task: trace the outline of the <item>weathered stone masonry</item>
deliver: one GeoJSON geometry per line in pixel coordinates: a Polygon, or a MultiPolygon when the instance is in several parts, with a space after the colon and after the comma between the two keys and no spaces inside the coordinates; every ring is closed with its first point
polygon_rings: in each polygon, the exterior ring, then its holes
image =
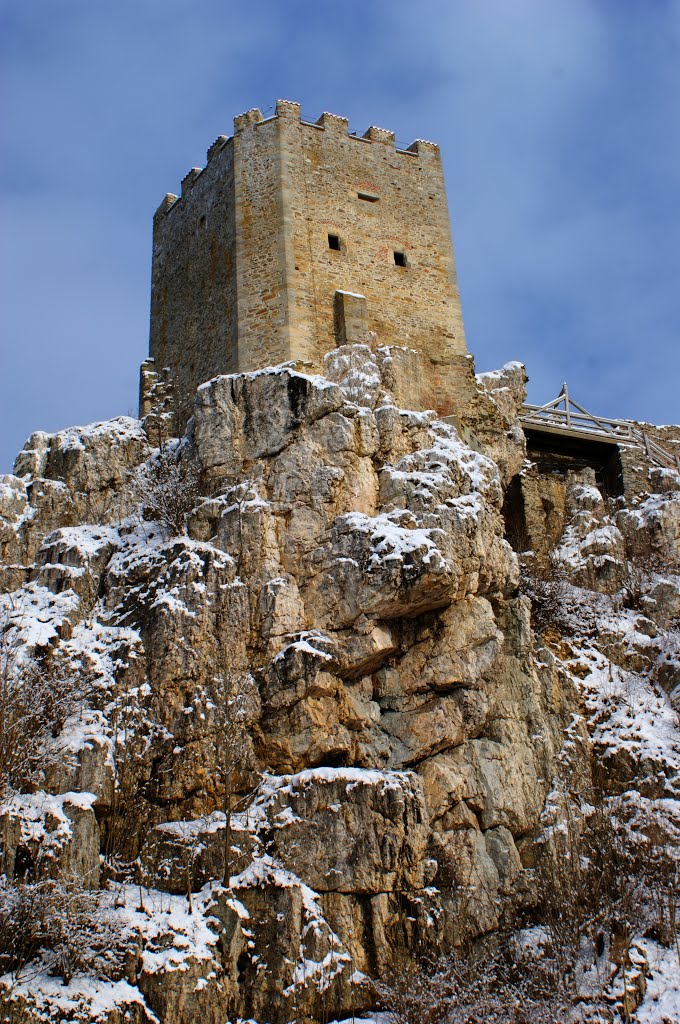
{"type": "Polygon", "coordinates": [[[434,407],[443,413],[457,412],[447,380],[465,363],[466,348],[439,146],[417,140],[406,150],[396,149],[394,133],[371,126],[362,138],[348,132],[348,120],[325,113],[314,124],[301,119],[299,104],[279,100],[275,116],[265,120],[257,108],[235,118],[232,138],[221,137],[209,148],[206,168],[193,168],[183,180],[181,197],[168,194],[154,217],[150,354],[158,371],[168,366],[181,396],[190,398],[199,384],[220,373],[252,370],[291,359],[320,369],[323,355],[339,343],[371,340],[379,344],[402,345],[423,354],[423,362],[404,386],[413,386],[416,407],[434,407]]]}

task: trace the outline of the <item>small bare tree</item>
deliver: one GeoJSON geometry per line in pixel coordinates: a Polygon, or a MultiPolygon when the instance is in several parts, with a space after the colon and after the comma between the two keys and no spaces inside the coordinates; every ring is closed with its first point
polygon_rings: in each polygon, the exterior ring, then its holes
{"type": "Polygon", "coordinates": [[[388,1011],[393,1024],[551,1024],[568,1019],[576,1023],[577,1018],[570,1015],[573,993],[553,987],[540,958],[528,955],[508,936],[496,935],[467,943],[444,954],[423,959],[404,968],[398,965],[390,970],[385,978],[375,983],[381,1006],[388,1011]]]}
{"type": "Polygon", "coordinates": [[[663,945],[674,948],[680,965],[680,849],[670,842],[655,838],[655,823],[650,819],[648,830],[652,837],[646,844],[641,862],[645,897],[651,914],[651,934],[663,945]]]}
{"type": "Polygon", "coordinates": [[[531,617],[533,630],[540,636],[549,628],[560,629],[563,624],[565,613],[568,609],[570,602],[569,586],[566,573],[553,556],[546,561],[537,562],[524,559],[520,559],[520,590],[530,599],[532,607],[531,617]]]}
{"type": "Polygon", "coordinates": [[[82,708],[91,690],[91,683],[84,674],[75,672],[69,663],[51,652],[41,657],[29,656],[20,629],[22,618],[20,610],[6,600],[0,611],[0,801],[15,792],[30,792],[38,786],[46,769],[60,761],[60,752],[56,740],[66,720],[82,708]]]}
{"type": "Polygon", "coordinates": [[[107,874],[117,880],[131,880],[139,875],[138,854],[150,806],[146,799],[150,770],[149,752],[153,743],[153,734],[149,729],[138,686],[134,685],[128,672],[124,670],[116,678],[108,713],[111,735],[114,784],[110,811],[103,823],[103,842],[104,864],[107,874]]]}
{"type": "Polygon", "coordinates": [[[161,442],[158,451],[138,469],[134,487],[134,493],[143,519],[156,521],[172,536],[179,536],[186,533],[188,517],[200,502],[199,476],[195,465],[179,442],[161,442]]]}
{"type": "Polygon", "coordinates": [[[244,777],[253,767],[254,762],[252,741],[249,731],[259,712],[259,695],[252,675],[248,672],[222,666],[208,682],[208,710],[211,721],[211,742],[215,767],[222,795],[221,809],[225,816],[223,886],[230,887],[233,835],[232,818],[235,808],[235,797],[241,789],[244,777]]]}
{"type": "Polygon", "coordinates": [[[78,879],[63,880],[45,880],[33,883],[4,885],[0,890],[0,968],[17,980],[33,965],[36,971],[45,970],[62,978],[67,985],[76,974],[93,974],[100,977],[120,975],[123,966],[122,951],[117,948],[119,931],[108,901],[108,894],[86,890],[78,879]]]}
{"type": "Polygon", "coordinates": [[[555,990],[570,991],[578,997],[587,977],[598,976],[596,998],[604,999],[611,986],[613,970],[624,992],[619,1010],[623,1021],[631,1020],[628,992],[632,966],[631,953],[634,937],[645,929],[647,921],[644,893],[644,862],[647,845],[623,825],[619,801],[595,798],[596,802],[586,817],[572,813],[569,799],[564,800],[560,828],[553,831],[549,847],[539,858],[538,876],[540,899],[536,910],[549,938],[545,965],[555,990]]]}

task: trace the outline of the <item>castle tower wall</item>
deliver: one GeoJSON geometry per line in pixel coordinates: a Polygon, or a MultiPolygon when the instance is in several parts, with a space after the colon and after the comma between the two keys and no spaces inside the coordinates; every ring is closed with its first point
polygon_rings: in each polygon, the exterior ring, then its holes
{"type": "Polygon", "coordinates": [[[393,133],[371,127],[363,138],[348,134],[347,120],[325,113],[316,125],[301,121],[297,104],[278,104],[285,156],[283,185],[293,236],[294,264],[290,278],[296,289],[290,307],[295,311],[294,356],[315,361],[336,344],[334,325],[334,299],[336,291],[357,292],[366,297],[369,329],[380,343],[412,346],[438,363],[466,351],[447,203],[439,148],[431,143],[416,143],[410,150],[397,150],[393,133]],[[329,248],[329,233],[339,238],[340,250],[329,248]],[[395,264],[395,253],[404,257],[405,267],[395,264]]]}
{"type": "Polygon", "coordinates": [[[207,167],[192,169],[182,183],[182,197],[167,196],[154,218],[150,354],[159,370],[168,365],[180,396],[191,402],[196,386],[216,374],[250,370],[292,359],[319,370],[325,353],[348,337],[413,348],[423,355],[426,381],[418,380],[419,401],[449,413],[446,382],[466,350],[441,160],[437,145],[418,141],[406,150],[397,149],[393,133],[372,127],[361,138],[349,133],[346,119],[324,113],[315,125],[301,119],[299,104],[279,100],[275,116],[264,120],[256,108],[236,118],[232,139],[221,138],[209,149],[207,167]],[[337,292],[363,297],[362,316],[347,324],[342,319],[352,303],[337,298],[337,292]]]}
{"type": "Polygon", "coordinates": [[[240,371],[253,370],[294,358],[290,338],[291,313],[290,300],[289,230],[285,222],[282,180],[283,169],[281,121],[276,117],[263,121],[259,111],[255,110],[234,120],[234,201],[236,212],[236,263],[238,326],[237,364],[240,371]]]}
{"type": "Polygon", "coordinates": [[[233,184],[234,141],[221,138],[211,149],[207,166],[199,173],[190,172],[183,182],[181,198],[168,195],[154,216],[151,303],[150,354],[159,370],[169,366],[175,383],[175,392],[188,406],[198,385],[216,374],[234,372],[238,369],[236,262],[236,215],[233,184]]]}

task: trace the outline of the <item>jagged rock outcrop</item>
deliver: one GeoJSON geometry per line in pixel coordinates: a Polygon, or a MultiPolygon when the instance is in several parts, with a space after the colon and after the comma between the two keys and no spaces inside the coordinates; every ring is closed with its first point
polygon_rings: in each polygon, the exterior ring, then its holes
{"type": "MultiPolygon", "coordinates": [[[[0,487],[0,546],[6,566],[3,635],[44,670],[56,662],[86,681],[80,707],[44,741],[59,752],[28,795],[17,796],[0,821],[6,873],[15,879],[44,871],[81,876],[111,895],[135,880],[147,888],[148,920],[115,902],[109,913],[125,921],[121,943],[134,950],[108,984],[107,1020],[225,1021],[229,1014],[280,1024],[374,1005],[369,980],[394,956],[444,947],[498,927],[532,902],[534,849],[562,764],[570,765],[575,793],[598,777],[620,793],[653,776],[641,797],[672,802],[676,787],[671,741],[660,751],[612,740],[611,709],[601,702],[597,682],[614,664],[624,673],[646,669],[673,695],[679,664],[670,639],[680,594],[675,576],[653,578],[634,631],[609,615],[596,659],[549,638],[538,652],[516,557],[504,534],[503,493],[527,454],[517,417],[526,377],[519,363],[481,377],[477,440],[497,461],[467,445],[452,425],[392,404],[388,355],[355,345],[329,354],[325,379],[285,367],[213,379],[202,386],[178,457],[193,470],[186,478],[186,530],[178,535],[136,513],[133,473],[151,454],[138,423],[127,419],[31,438],[0,487]],[[239,720],[238,688],[247,678],[258,694],[247,716],[239,720]],[[220,886],[226,840],[231,849],[231,889],[220,886]],[[233,742],[235,719],[249,758],[233,742]],[[225,777],[235,789],[225,817],[225,777]]],[[[597,586],[601,602],[621,585],[627,558],[678,547],[678,494],[671,487],[631,508],[608,509],[587,473],[562,486],[566,531],[557,539],[567,585],[597,586]]],[[[42,1019],[21,984],[5,1004],[27,1021],[42,1019]]],[[[650,716],[662,714],[671,739],[678,720],[664,696],[645,704],[650,716]]],[[[89,992],[72,989],[72,1019],[88,1020],[89,992]]],[[[40,1007],[53,998],[40,988],[40,1007]]]]}

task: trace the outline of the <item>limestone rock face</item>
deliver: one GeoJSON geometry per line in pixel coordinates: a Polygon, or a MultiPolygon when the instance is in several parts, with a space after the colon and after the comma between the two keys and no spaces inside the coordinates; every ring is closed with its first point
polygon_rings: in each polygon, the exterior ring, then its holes
{"type": "Polygon", "coordinates": [[[482,443],[486,452],[494,459],[506,484],[520,471],[526,456],[526,441],[518,419],[521,408],[526,399],[526,386],[528,378],[524,366],[518,362],[511,362],[504,365],[500,370],[478,374],[476,379],[480,388],[479,401],[472,403],[470,417],[474,431],[482,443]]]}
{"type": "Polygon", "coordinates": [[[342,392],[325,379],[310,377],[285,368],[271,372],[215,378],[198,389],[193,432],[193,438],[203,469],[218,479],[243,462],[274,455],[287,445],[292,431],[303,423],[310,424],[339,408],[343,400],[342,392]]]}
{"type": "Polygon", "coordinates": [[[99,828],[92,806],[94,801],[90,793],[67,793],[58,798],[42,794],[16,796],[4,807],[0,817],[0,833],[3,857],[3,871],[7,877],[25,881],[49,878],[81,879],[87,888],[95,889],[99,886],[100,868],[99,858],[100,842],[99,828]]]}
{"type": "Polygon", "coordinates": [[[114,504],[118,505],[129,476],[129,471],[139,465],[149,454],[149,443],[139,421],[127,417],[119,417],[112,420],[83,427],[74,427],[52,434],[39,431],[31,435],[15,461],[14,472],[21,478],[58,480],[64,484],[76,500],[80,517],[91,519],[109,511],[114,504]]]}
{"type": "Polygon", "coordinates": [[[15,460],[14,475],[0,476],[0,590],[10,590],[26,581],[35,565],[38,549],[50,532],[64,528],[118,521],[133,509],[135,501],[130,484],[134,471],[150,454],[150,446],[140,423],[128,417],[120,417],[110,421],[72,428],[51,435],[42,431],[32,434],[15,460]]]}
{"type": "Polygon", "coordinates": [[[312,889],[318,892],[338,892],[364,894],[423,887],[427,832],[422,791],[417,776],[399,772],[373,772],[369,770],[317,768],[291,776],[268,777],[253,805],[253,812],[262,814],[266,820],[260,833],[265,836],[268,851],[312,889]]]}
{"type": "MultiPolygon", "coordinates": [[[[246,1018],[269,1024],[347,1017],[375,1003],[367,978],[385,970],[391,951],[407,960],[418,950],[436,950],[500,926],[531,901],[532,851],[565,764],[573,792],[585,792],[599,772],[614,793],[635,786],[649,800],[676,799],[671,755],[606,739],[613,715],[598,686],[606,674],[642,672],[672,698],[680,681],[680,656],[668,641],[678,614],[680,585],[674,575],[653,577],[637,609],[624,608],[591,628],[587,655],[548,633],[538,644],[502,513],[505,487],[523,465],[526,450],[517,419],[526,378],[519,363],[468,382],[479,398],[475,422],[461,427],[395,405],[396,363],[408,353],[348,345],[327,356],[325,379],[288,366],[214,379],[201,386],[180,452],[193,482],[184,494],[186,532],[142,518],[135,506],[133,475],[151,452],[141,426],[127,419],[31,438],[0,488],[3,635],[21,641],[21,658],[8,661],[14,673],[25,656],[46,667],[56,659],[85,681],[83,705],[44,740],[58,751],[36,792],[15,795],[0,819],[5,871],[15,881],[40,865],[113,886],[142,882],[149,892],[145,913],[115,907],[133,933],[119,1008],[167,1024],[246,1018]],[[225,844],[231,851],[230,888],[222,888],[225,844]]],[[[611,611],[630,558],[678,544],[677,492],[670,488],[633,508],[610,510],[586,470],[560,485],[556,546],[566,615],[582,585],[611,611]]],[[[645,714],[667,714],[663,728],[675,729],[664,693],[645,691],[645,714]]],[[[171,486],[183,490],[181,470],[171,486]]]]}

